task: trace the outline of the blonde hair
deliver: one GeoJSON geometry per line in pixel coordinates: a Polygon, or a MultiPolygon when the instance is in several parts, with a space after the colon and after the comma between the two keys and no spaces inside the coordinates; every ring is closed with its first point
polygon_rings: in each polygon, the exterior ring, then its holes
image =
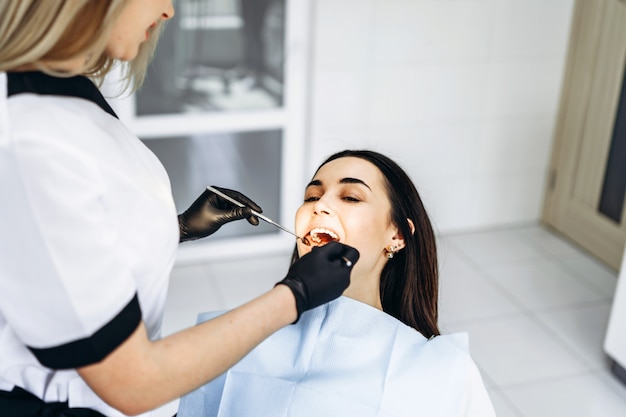
{"type": "Polygon", "coordinates": [[[148,64],[154,52],[162,24],[154,28],[149,40],[142,45],[136,58],[129,63],[122,63],[108,57],[105,53],[108,37],[113,25],[128,0],[0,0],[0,71],[10,71],[26,66],[33,66],[49,74],[66,76],[79,74],[60,74],[45,65],[45,61],[56,61],[67,60],[82,56],[89,56],[85,69],[80,73],[93,79],[97,84],[101,84],[105,76],[118,64],[122,66],[122,74],[125,90],[129,87],[133,91],[139,88],[144,79],[148,64]]]}

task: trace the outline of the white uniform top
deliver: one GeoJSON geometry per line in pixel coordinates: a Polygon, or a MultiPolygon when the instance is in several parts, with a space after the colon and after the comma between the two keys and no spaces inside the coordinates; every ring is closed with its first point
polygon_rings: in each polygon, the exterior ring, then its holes
{"type": "MultiPolygon", "coordinates": [[[[295,325],[285,327],[268,338],[233,367],[215,380],[182,398],[177,417],[252,417],[261,416],[284,417],[296,416],[301,417],[403,417],[414,416],[443,417],[496,417],[479,372],[469,353],[466,334],[444,335],[428,340],[417,331],[378,309],[346,297],[340,298],[304,313],[295,325]]],[[[200,321],[215,317],[217,313],[200,315],[200,321]]]]}
{"type": "Polygon", "coordinates": [[[19,75],[0,73],[0,246],[0,390],[9,391],[17,385],[47,402],[68,401],[70,406],[91,408],[108,416],[123,416],[102,402],[72,369],[99,361],[121,344],[143,319],[152,339],[158,338],[170,272],[175,258],[179,237],[176,211],[167,174],[155,155],[112,114],[102,110],[107,106],[96,87],[84,77],[57,79],[37,72],[19,75]],[[24,91],[43,91],[44,95],[29,93],[13,94],[15,77],[24,77],[18,83],[24,91]]]}

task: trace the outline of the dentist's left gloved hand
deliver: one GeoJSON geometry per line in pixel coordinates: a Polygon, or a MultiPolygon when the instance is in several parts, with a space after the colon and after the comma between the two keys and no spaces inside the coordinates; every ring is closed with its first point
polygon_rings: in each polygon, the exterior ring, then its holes
{"type": "Polygon", "coordinates": [[[207,189],[202,194],[186,211],[178,216],[180,233],[180,242],[198,239],[208,236],[214,233],[223,225],[229,222],[243,219],[245,218],[251,224],[255,226],[259,224],[259,219],[251,213],[251,209],[261,214],[262,209],[254,202],[244,195],[236,191],[217,187],[213,187],[220,191],[247,206],[245,207],[239,207],[231,203],[212,192],[207,189]]]}

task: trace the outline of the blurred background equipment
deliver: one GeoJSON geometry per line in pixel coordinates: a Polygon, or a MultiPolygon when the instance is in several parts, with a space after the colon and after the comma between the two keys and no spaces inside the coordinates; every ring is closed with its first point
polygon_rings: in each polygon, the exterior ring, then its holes
{"type": "Polygon", "coordinates": [[[284,77],[283,70],[284,56],[285,0],[180,0],[177,4],[177,14],[167,25],[153,64],[150,68],[145,85],[137,95],[137,115],[147,115],[186,112],[252,110],[282,106],[284,77]]]}

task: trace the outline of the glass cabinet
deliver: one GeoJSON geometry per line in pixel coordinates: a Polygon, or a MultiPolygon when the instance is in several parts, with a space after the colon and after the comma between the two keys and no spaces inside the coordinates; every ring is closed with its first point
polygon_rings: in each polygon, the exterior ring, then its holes
{"type": "Polygon", "coordinates": [[[275,109],[283,106],[285,75],[285,0],[178,0],[176,16],[168,23],[160,41],[154,63],[150,68],[144,87],[136,96],[136,115],[146,115],[182,113],[222,112],[275,109]]]}
{"type": "MultiPolygon", "coordinates": [[[[179,213],[186,209],[210,184],[241,191],[260,205],[265,215],[292,228],[294,214],[302,195],[304,157],[308,14],[308,0],[177,0],[175,17],[167,23],[143,87],[132,96],[113,99],[113,105],[119,115],[160,159],[170,176],[174,199],[179,213]]],[[[218,233],[206,239],[181,244],[178,262],[204,261],[211,258],[254,254],[290,248],[295,242],[289,235],[264,222],[255,227],[242,221],[224,225],[218,233]]],[[[104,86],[114,92],[114,81],[104,86]]]]}

